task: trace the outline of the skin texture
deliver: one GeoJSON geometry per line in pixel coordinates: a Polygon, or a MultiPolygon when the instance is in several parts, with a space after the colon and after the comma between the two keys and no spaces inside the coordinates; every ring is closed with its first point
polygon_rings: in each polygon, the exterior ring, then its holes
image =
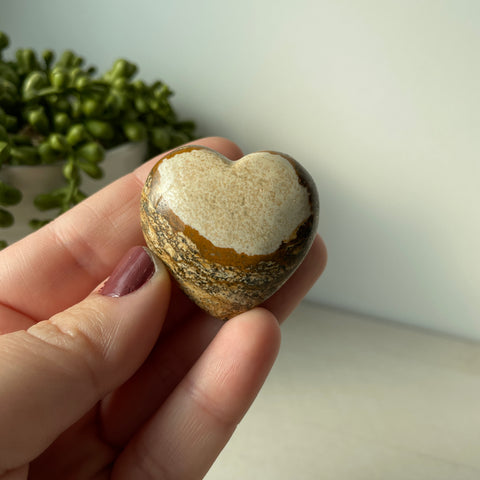
{"type": "MultiPolygon", "coordinates": [[[[280,343],[279,323],[287,317],[318,278],[326,265],[326,249],[320,238],[316,238],[304,262],[282,288],[262,306],[237,316],[224,324],[202,312],[181,293],[162,266],[139,290],[119,298],[100,296],[98,289],[130,247],[144,244],[139,222],[140,192],[149,171],[158,159],[154,159],[85,201],[44,228],[0,253],[0,426],[0,479],[108,479],[198,479],[204,475],[228,440],[260,389],[276,357],[280,343]]],[[[243,154],[237,146],[225,139],[210,138],[195,142],[214,149],[234,160],[243,154]]]]}

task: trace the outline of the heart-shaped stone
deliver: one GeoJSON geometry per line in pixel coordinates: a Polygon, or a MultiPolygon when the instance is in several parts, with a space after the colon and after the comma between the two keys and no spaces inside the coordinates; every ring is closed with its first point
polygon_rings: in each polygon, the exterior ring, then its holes
{"type": "Polygon", "coordinates": [[[245,156],[237,161],[231,161],[217,152],[202,146],[186,146],[178,148],[161,159],[150,172],[143,189],[141,203],[141,218],[142,228],[148,247],[160,257],[185,293],[207,312],[224,320],[250,309],[266,300],[289,278],[308,252],[316,232],[319,206],[317,190],[311,177],[301,165],[288,155],[271,151],[256,152],[245,156]]]}

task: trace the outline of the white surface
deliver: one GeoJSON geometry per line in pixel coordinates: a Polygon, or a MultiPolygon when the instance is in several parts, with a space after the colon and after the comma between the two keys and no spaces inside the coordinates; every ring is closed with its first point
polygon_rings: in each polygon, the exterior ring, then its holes
{"type": "Polygon", "coordinates": [[[207,476],[207,480],[238,480],[242,479],[285,480],[474,480],[480,479],[480,344],[432,334],[421,330],[359,317],[304,303],[283,326],[283,343],[277,363],[253,406],[207,476]]]}
{"type": "Polygon", "coordinates": [[[114,0],[77,2],[4,0],[1,5],[0,27],[10,32],[15,46],[73,48],[104,69],[121,55],[138,62],[143,77],[162,78],[176,90],[175,104],[183,116],[192,116],[201,124],[200,134],[223,134],[239,142],[246,152],[262,149],[285,151],[304,164],[318,182],[321,204],[320,230],[328,244],[330,259],[326,273],[309,298],[355,310],[480,339],[480,294],[479,212],[480,196],[480,87],[480,2],[473,0],[438,1],[330,0],[244,0],[240,2],[182,0],[155,2],[148,0],[126,1],[114,0]]]}

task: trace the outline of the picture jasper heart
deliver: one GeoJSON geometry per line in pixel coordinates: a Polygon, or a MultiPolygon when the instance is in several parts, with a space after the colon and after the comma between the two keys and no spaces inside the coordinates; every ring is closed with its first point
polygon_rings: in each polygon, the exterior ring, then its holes
{"type": "Polygon", "coordinates": [[[150,172],[142,192],[141,205],[141,224],[147,245],[162,260],[185,293],[203,309],[218,318],[226,320],[261,303],[273,294],[292,274],[308,252],[316,232],[319,206],[317,190],[311,176],[298,162],[283,153],[264,151],[249,154],[237,161],[231,161],[217,152],[202,146],[184,146],[173,151],[161,159],[150,172]]]}

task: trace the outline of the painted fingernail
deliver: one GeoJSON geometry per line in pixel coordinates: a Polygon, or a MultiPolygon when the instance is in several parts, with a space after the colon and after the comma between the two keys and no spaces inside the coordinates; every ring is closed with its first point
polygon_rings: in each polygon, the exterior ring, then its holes
{"type": "Polygon", "coordinates": [[[105,296],[116,297],[120,297],[136,291],[150,279],[155,271],[155,267],[154,263],[144,247],[136,246],[131,248],[119,263],[99,293],[105,296]]]}

